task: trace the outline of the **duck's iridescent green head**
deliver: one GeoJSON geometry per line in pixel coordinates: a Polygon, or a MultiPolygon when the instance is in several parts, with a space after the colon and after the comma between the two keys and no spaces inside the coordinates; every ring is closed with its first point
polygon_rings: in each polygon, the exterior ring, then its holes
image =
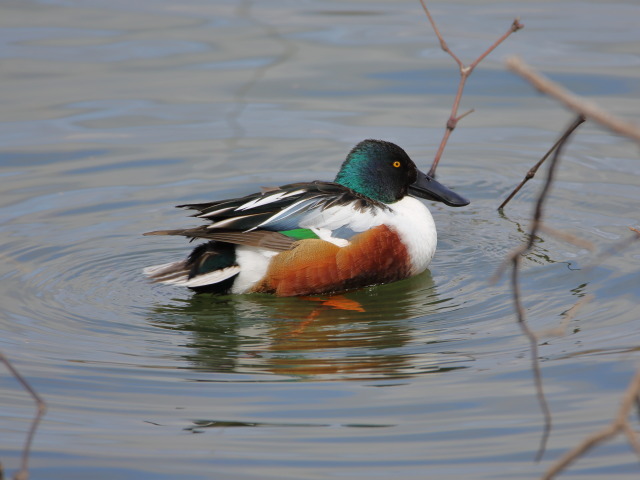
{"type": "Polygon", "coordinates": [[[417,169],[414,163],[403,149],[392,143],[379,140],[368,139],[361,142],[354,147],[348,155],[336,177],[335,182],[373,199],[386,203],[392,203],[404,198],[407,194],[441,202],[451,206],[464,206],[470,202],[417,169]]]}

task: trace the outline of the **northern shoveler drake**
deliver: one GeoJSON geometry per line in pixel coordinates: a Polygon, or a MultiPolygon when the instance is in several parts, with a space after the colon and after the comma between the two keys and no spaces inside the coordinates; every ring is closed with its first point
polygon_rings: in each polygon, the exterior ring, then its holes
{"type": "Polygon", "coordinates": [[[235,199],[177,206],[197,211],[193,216],[212,222],[196,228],[148,232],[144,235],[180,235],[188,238],[210,240],[195,248],[186,260],[148,267],[144,271],[153,281],[187,287],[197,292],[234,293],[264,292],[282,296],[296,296],[335,292],[395,281],[418,274],[426,270],[435,252],[437,239],[435,224],[427,207],[414,196],[456,207],[465,206],[470,202],[420,171],[404,150],[393,143],[372,139],[362,141],[351,150],[333,182],[318,181],[290,184],[235,199]]]}

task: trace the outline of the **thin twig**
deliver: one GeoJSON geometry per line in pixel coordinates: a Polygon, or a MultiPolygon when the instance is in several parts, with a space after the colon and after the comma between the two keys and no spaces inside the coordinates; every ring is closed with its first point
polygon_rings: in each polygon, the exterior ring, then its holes
{"type": "Polygon", "coordinates": [[[437,166],[442,156],[445,147],[452,132],[456,127],[459,120],[471,113],[473,110],[467,112],[459,116],[457,114],[463,92],[467,79],[479,63],[505,40],[508,36],[524,27],[517,17],[513,22],[508,31],[497,40],[483,53],[474,61],[469,66],[465,66],[461,60],[451,51],[439,30],[426,4],[425,0],[420,0],[422,6],[437,37],[440,43],[441,49],[450,55],[459,67],[461,77],[453,104],[450,116],[446,123],[446,129],[436,154],[429,172],[429,176],[435,176],[437,166]]]}
{"type": "Polygon", "coordinates": [[[506,60],[507,67],[527,80],[537,89],[541,92],[554,98],[575,112],[609,129],[614,132],[625,136],[640,143],[640,126],[621,119],[605,111],[594,103],[587,100],[572,93],[560,85],[541,74],[528,65],[515,55],[506,60]]]}
{"type": "Polygon", "coordinates": [[[536,334],[539,338],[544,337],[554,336],[559,337],[566,335],[566,330],[569,323],[575,316],[581,307],[585,304],[592,300],[595,297],[592,295],[586,295],[578,300],[575,304],[564,313],[564,317],[562,321],[560,326],[543,331],[539,332],[536,334]]]}
{"type": "MultiPolygon", "coordinates": [[[[538,357],[537,338],[529,328],[525,320],[518,314],[519,322],[532,347],[531,352],[534,376],[537,398],[545,420],[543,433],[538,452],[536,456],[536,461],[540,461],[545,451],[547,442],[552,426],[552,419],[550,410],[544,393],[540,367],[538,357]],[[527,325],[525,329],[522,325],[527,325]]],[[[544,204],[546,200],[548,192],[554,179],[555,173],[564,145],[570,136],[566,136],[556,149],[548,169],[546,180],[540,193],[535,207],[532,224],[530,229],[528,241],[526,245],[526,251],[530,250],[533,246],[535,238],[540,227],[543,211],[544,204]]],[[[513,283],[514,295],[519,294],[519,289],[515,283],[513,283]]],[[[514,270],[518,268],[518,264],[514,262],[514,270]]]]}
{"type": "Polygon", "coordinates": [[[609,425],[585,438],[580,444],[565,454],[554,464],[553,464],[541,478],[543,480],[550,480],[567,468],[572,463],[579,457],[595,446],[605,441],[619,433],[624,433],[637,454],[640,456],[640,443],[634,431],[630,426],[628,418],[631,410],[640,394],[640,369],[638,369],[623,396],[621,405],[615,418],[609,425]]]}
{"type": "Polygon", "coordinates": [[[28,471],[28,463],[32,442],[39,423],[46,410],[46,404],[38,394],[10,362],[6,356],[0,352],[0,360],[8,369],[16,379],[35,401],[37,408],[36,413],[32,421],[23,450],[22,455],[21,467],[14,477],[14,480],[27,480],[29,476],[28,471]]]}
{"type": "Polygon", "coordinates": [[[552,426],[552,416],[544,392],[541,370],[538,357],[538,337],[534,331],[529,327],[521,300],[519,280],[520,263],[521,255],[514,255],[512,259],[512,276],[511,276],[514,307],[516,312],[518,323],[523,333],[527,337],[530,346],[531,364],[533,373],[537,399],[544,418],[544,427],[538,451],[535,458],[536,462],[540,460],[544,454],[552,426]]]}
{"type": "Polygon", "coordinates": [[[539,194],[534,211],[533,219],[529,234],[529,237],[527,245],[527,250],[532,249],[537,233],[540,228],[544,205],[546,201],[548,192],[550,189],[555,176],[556,167],[559,161],[563,148],[571,134],[564,136],[563,140],[556,148],[550,165],[547,172],[547,177],[539,194]]]}
{"type": "Polygon", "coordinates": [[[630,444],[635,451],[640,458],[640,441],[636,435],[635,431],[630,425],[628,421],[621,426],[630,444]]]}
{"type": "MultiPolygon", "coordinates": [[[[540,91],[553,97],[583,117],[594,121],[616,133],[626,136],[636,141],[640,141],[640,127],[618,118],[604,111],[594,104],[575,95],[537,72],[516,57],[512,57],[506,61],[508,67],[529,81],[540,91]]],[[[550,480],[563,471],[578,458],[595,446],[620,433],[624,433],[630,445],[640,458],[640,442],[628,419],[631,409],[635,407],[640,411],[640,369],[638,369],[624,395],[617,416],[609,425],[587,437],[577,446],[568,452],[549,468],[541,480],[550,480]]],[[[640,230],[633,227],[628,227],[636,234],[632,240],[626,240],[615,247],[616,251],[640,237],[640,230]]],[[[555,152],[554,159],[558,157],[564,142],[561,142],[555,152]]],[[[540,201],[535,212],[542,211],[540,201]]],[[[530,236],[528,246],[533,240],[533,236],[530,236]]],[[[514,295],[518,295],[517,291],[514,285],[514,295]]],[[[535,222],[531,232],[535,231],[535,222]]],[[[540,200],[545,193],[543,189],[540,200]]],[[[514,269],[518,263],[514,261],[514,269]]]]}
{"type": "Polygon", "coordinates": [[[596,247],[593,243],[581,238],[567,232],[550,227],[545,224],[541,224],[538,229],[548,234],[561,240],[579,247],[590,251],[594,251],[596,247]]]}
{"type": "Polygon", "coordinates": [[[555,176],[555,171],[560,159],[563,148],[571,134],[563,136],[563,141],[557,145],[547,172],[546,178],[535,205],[527,241],[511,253],[506,261],[499,267],[498,271],[494,276],[494,280],[501,274],[508,263],[512,264],[512,271],[511,278],[514,306],[516,313],[518,324],[530,343],[531,360],[537,399],[544,418],[544,426],[540,444],[536,457],[536,461],[540,460],[544,454],[547,442],[552,426],[552,416],[544,392],[541,371],[538,356],[538,336],[529,326],[526,320],[525,311],[522,305],[519,280],[519,272],[522,255],[532,249],[538,232],[542,227],[542,219],[544,211],[544,205],[555,176]]]}
{"type": "Polygon", "coordinates": [[[464,68],[462,61],[450,50],[446,42],[443,37],[440,33],[435,22],[428,9],[424,0],[420,0],[421,4],[436,35],[440,43],[441,49],[449,54],[456,62],[460,68],[460,69],[464,68]]]}
{"type": "Polygon", "coordinates": [[[599,265],[603,262],[609,257],[614,255],[625,249],[635,242],[640,240],[640,230],[633,227],[628,227],[631,232],[635,233],[631,237],[625,238],[609,247],[604,251],[597,255],[593,262],[588,265],[584,268],[585,271],[589,271],[599,265]]]}
{"type": "Polygon", "coordinates": [[[468,67],[472,70],[487,56],[505,40],[509,36],[513,33],[525,27],[520,23],[519,18],[515,18],[510,27],[511,28],[497,40],[481,55],[468,67]]]}
{"type": "Polygon", "coordinates": [[[574,121],[564,132],[562,135],[537,163],[529,170],[521,182],[502,203],[498,208],[499,211],[503,210],[506,205],[519,191],[528,181],[534,177],[538,169],[555,150],[557,147],[565,141],[567,137],[571,135],[575,129],[579,127],[585,120],[584,116],[579,115],[574,121]]]}

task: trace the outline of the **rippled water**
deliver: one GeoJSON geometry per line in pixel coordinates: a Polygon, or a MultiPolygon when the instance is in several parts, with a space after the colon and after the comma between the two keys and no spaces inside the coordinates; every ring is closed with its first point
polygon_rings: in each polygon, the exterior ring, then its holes
{"type": "MultiPolygon", "coordinates": [[[[488,282],[506,254],[523,240],[540,180],[533,180],[501,215],[495,208],[571,119],[571,115],[504,70],[501,56],[515,52],[576,92],[629,119],[637,118],[640,103],[639,6],[622,2],[450,2],[433,4],[432,10],[451,47],[464,59],[472,59],[519,15],[527,27],[509,39],[471,77],[461,109],[476,108],[453,135],[438,173],[442,181],[473,200],[464,210],[430,204],[441,238],[431,270],[415,278],[332,297],[282,298],[260,295],[212,297],[145,282],[140,269],[185,255],[189,247],[182,239],[141,237],[143,231],[188,225],[192,220],[171,206],[247,194],[263,186],[332,177],[349,148],[364,137],[384,138],[399,143],[426,169],[441,135],[458,79],[451,60],[439,50],[417,1],[197,1],[23,1],[0,4],[3,109],[0,114],[1,232],[0,347],[49,404],[33,447],[31,478],[323,479],[328,478],[536,478],[555,458],[613,417],[621,394],[637,365],[639,337],[637,306],[640,294],[638,245],[628,247],[590,269],[594,256],[586,250],[543,235],[525,261],[522,282],[525,306],[532,325],[539,331],[558,326],[574,302],[589,294],[595,296],[568,325],[567,335],[541,342],[540,354],[547,395],[556,419],[547,454],[539,465],[533,462],[542,427],[532,385],[528,347],[514,321],[509,284],[488,282]]],[[[601,251],[629,236],[627,226],[639,226],[638,148],[589,124],[583,126],[566,151],[546,212],[549,223],[593,242],[601,251]]],[[[27,395],[6,372],[0,376],[0,458],[8,474],[18,468],[20,451],[33,409],[27,395]]],[[[594,450],[570,469],[566,477],[637,478],[640,465],[620,438],[594,450]]]]}

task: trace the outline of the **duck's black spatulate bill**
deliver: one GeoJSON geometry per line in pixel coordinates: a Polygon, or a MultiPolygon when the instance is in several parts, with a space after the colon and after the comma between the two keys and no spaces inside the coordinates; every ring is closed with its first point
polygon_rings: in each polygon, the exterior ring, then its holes
{"type": "Polygon", "coordinates": [[[409,194],[429,200],[442,202],[451,207],[460,207],[468,205],[470,201],[445,186],[423,172],[418,171],[417,180],[408,187],[409,194]]]}

